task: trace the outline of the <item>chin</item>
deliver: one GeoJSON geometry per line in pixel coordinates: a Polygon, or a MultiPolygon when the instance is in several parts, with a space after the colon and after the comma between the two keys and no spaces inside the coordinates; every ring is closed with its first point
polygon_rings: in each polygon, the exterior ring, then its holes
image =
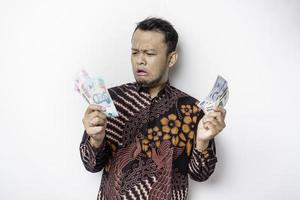
{"type": "Polygon", "coordinates": [[[144,87],[148,87],[152,85],[148,82],[150,81],[142,80],[136,80],[136,82],[140,85],[144,87]]]}
{"type": "Polygon", "coordinates": [[[159,82],[158,80],[147,80],[149,81],[145,80],[137,80],[136,82],[142,86],[145,87],[152,87],[156,86],[159,82]]]}
{"type": "Polygon", "coordinates": [[[135,76],[135,81],[139,84],[143,85],[147,85],[152,81],[150,80],[145,79],[145,77],[143,77],[135,76]]]}

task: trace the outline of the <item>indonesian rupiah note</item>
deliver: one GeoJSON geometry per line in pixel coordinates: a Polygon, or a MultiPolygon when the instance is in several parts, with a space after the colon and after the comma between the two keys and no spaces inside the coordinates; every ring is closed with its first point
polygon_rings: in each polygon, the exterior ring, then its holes
{"type": "Polygon", "coordinates": [[[81,70],[75,80],[75,90],[84,97],[85,100],[90,104],[95,104],[100,105],[106,108],[105,114],[109,117],[118,117],[118,113],[113,102],[111,97],[105,85],[105,83],[103,79],[99,78],[91,78],[85,70],[81,70]]]}
{"type": "Polygon", "coordinates": [[[213,88],[209,94],[206,98],[200,101],[199,106],[205,112],[203,113],[207,113],[213,110],[215,108],[213,107],[219,106],[224,107],[226,104],[228,100],[229,96],[229,92],[227,82],[223,77],[219,75],[216,80],[213,88]]]}

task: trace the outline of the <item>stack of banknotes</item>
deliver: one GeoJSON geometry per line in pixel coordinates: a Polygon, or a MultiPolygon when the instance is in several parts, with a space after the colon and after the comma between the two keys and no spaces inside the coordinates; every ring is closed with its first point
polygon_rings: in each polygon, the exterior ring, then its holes
{"type": "Polygon", "coordinates": [[[79,94],[83,96],[86,101],[90,104],[95,104],[100,105],[106,108],[105,114],[109,117],[118,117],[118,113],[114,105],[111,97],[105,85],[105,83],[103,79],[99,78],[91,78],[85,70],[81,70],[78,74],[77,78],[75,80],[75,89],[79,94]]]}
{"type": "Polygon", "coordinates": [[[205,114],[213,110],[216,106],[224,107],[228,101],[229,93],[227,82],[224,78],[219,75],[216,80],[213,88],[209,94],[206,98],[200,101],[199,106],[203,110],[205,114]]]}

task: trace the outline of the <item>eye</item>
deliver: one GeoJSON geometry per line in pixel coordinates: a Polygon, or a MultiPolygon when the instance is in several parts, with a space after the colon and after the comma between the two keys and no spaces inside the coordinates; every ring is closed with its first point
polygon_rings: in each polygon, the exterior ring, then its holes
{"type": "Polygon", "coordinates": [[[147,55],[152,56],[157,55],[154,53],[147,53],[147,55]]]}
{"type": "Polygon", "coordinates": [[[137,52],[133,52],[130,54],[135,55],[137,54],[137,52]]]}

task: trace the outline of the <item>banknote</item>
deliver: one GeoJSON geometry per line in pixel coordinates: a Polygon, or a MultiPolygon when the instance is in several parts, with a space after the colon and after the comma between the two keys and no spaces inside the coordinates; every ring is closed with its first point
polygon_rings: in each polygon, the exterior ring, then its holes
{"type": "Polygon", "coordinates": [[[76,77],[75,82],[74,89],[90,104],[95,104],[100,105],[106,108],[105,114],[109,117],[118,117],[118,113],[116,109],[112,99],[105,85],[105,83],[103,79],[99,78],[90,77],[86,71],[85,70],[81,70],[78,74],[77,79],[76,77]]]}
{"type": "Polygon", "coordinates": [[[207,97],[199,102],[199,107],[205,112],[203,113],[207,113],[213,110],[214,107],[219,106],[224,107],[226,104],[228,100],[229,96],[229,91],[228,87],[227,82],[223,77],[219,75],[216,80],[214,84],[213,88],[207,97]]]}

